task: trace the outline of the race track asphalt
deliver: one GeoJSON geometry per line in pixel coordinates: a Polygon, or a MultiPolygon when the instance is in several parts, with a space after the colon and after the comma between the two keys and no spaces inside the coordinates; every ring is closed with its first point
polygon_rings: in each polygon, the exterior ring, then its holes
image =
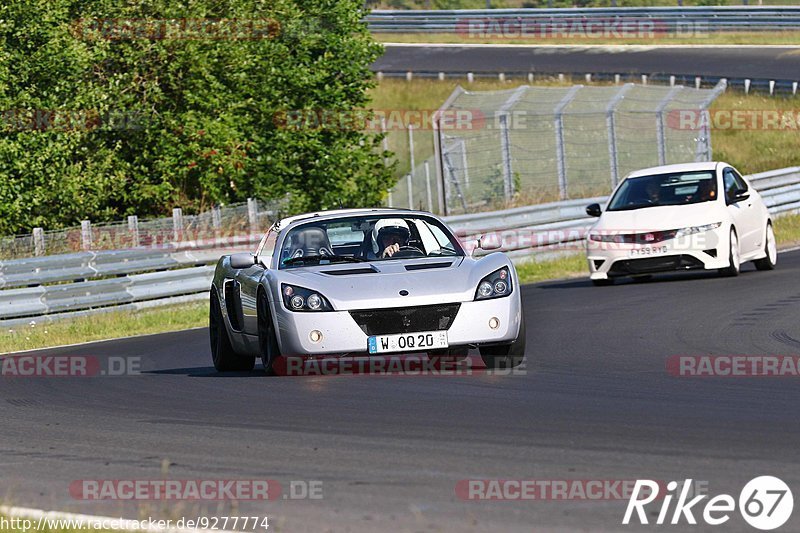
{"type": "MultiPolygon", "coordinates": [[[[782,254],[776,271],[758,272],[749,264],[738,278],[721,278],[705,273],[661,276],[649,281],[594,288],[584,278],[521,287],[527,326],[528,360],[523,375],[488,375],[476,365],[470,376],[358,375],[354,376],[266,377],[259,371],[219,375],[211,366],[206,329],[201,329],[48,350],[37,354],[140,358],[142,374],[124,377],[1,378],[0,389],[4,416],[0,440],[0,475],[5,503],[94,514],[181,516],[240,514],[266,515],[276,531],[650,531],[654,526],[620,526],[627,501],[464,501],[454,491],[459,479],[608,480],[702,480],[712,495],[738,492],[753,476],[776,475],[800,492],[800,427],[798,378],[685,378],[667,374],[665,360],[673,355],[797,355],[800,351],[800,251],[782,254]],[[68,490],[72,481],[91,479],[158,479],[165,475],[175,479],[275,479],[285,487],[292,481],[322,480],[323,499],[240,503],[235,510],[225,503],[99,502],[72,499],[68,490]]],[[[723,528],[671,526],[668,531],[752,531],[737,513],[723,528]]],[[[781,531],[800,531],[800,519],[796,515],[781,531]]]]}
{"type": "Polygon", "coordinates": [[[396,45],[388,44],[384,55],[373,64],[373,71],[463,73],[467,72],[571,73],[673,75],[786,80],[796,79],[800,70],[800,47],[700,46],[673,47],[663,46],[522,46],[396,45]]]}

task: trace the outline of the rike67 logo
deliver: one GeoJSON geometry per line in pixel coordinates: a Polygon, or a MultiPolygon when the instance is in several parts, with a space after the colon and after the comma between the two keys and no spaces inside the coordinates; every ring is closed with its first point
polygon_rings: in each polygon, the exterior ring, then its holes
{"type": "MultiPolygon", "coordinates": [[[[772,476],[760,476],[749,481],[740,492],[738,500],[739,511],[743,519],[751,526],[760,530],[773,530],[785,524],[791,516],[793,509],[793,495],[787,484],[780,479],[772,476]]],[[[736,509],[737,503],[733,496],[726,494],[718,495],[701,504],[709,495],[702,494],[689,499],[693,480],[687,479],[680,488],[678,482],[672,481],[667,484],[667,492],[660,501],[660,509],[655,525],[663,525],[667,523],[674,525],[683,523],[693,525],[698,524],[694,513],[698,513],[706,524],[714,526],[725,524],[736,509]],[[677,499],[674,509],[670,509],[676,495],[677,499]]],[[[622,523],[627,526],[635,515],[641,525],[649,524],[645,507],[659,499],[659,483],[651,480],[637,480],[630,498],[622,523]]]]}

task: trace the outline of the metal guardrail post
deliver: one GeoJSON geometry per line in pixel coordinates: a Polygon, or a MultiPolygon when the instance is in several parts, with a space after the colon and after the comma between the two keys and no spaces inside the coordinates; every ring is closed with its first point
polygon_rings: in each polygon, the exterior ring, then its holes
{"type": "Polygon", "coordinates": [[[34,256],[40,256],[44,255],[45,251],[45,244],[43,228],[35,227],[32,232],[34,247],[34,256]]]}
{"type": "Polygon", "coordinates": [[[679,92],[683,91],[683,86],[674,86],[674,77],[671,77],[672,86],[668,93],[659,103],[656,108],[656,128],[659,165],[666,165],[666,138],[665,131],[664,112],[666,108],[679,92]]]}
{"type": "Polygon", "coordinates": [[[178,242],[182,240],[183,230],[183,225],[182,208],[174,208],[172,217],[173,225],[173,241],[178,242]]]}
{"type": "Polygon", "coordinates": [[[609,102],[606,108],[606,119],[608,135],[608,145],[612,188],[616,187],[619,178],[618,167],[616,128],[615,112],[617,106],[622,100],[627,92],[634,86],[631,82],[621,87],[609,102]]]}
{"type": "Polygon", "coordinates": [[[127,217],[128,230],[131,236],[132,246],[137,248],[140,244],[139,234],[138,219],[138,215],[131,215],[127,217]]]}
{"type": "Polygon", "coordinates": [[[568,189],[563,127],[563,113],[568,104],[572,101],[579,90],[585,86],[582,85],[574,85],[556,106],[554,110],[554,123],[556,139],[557,164],[558,172],[558,181],[560,198],[564,200],[568,198],[568,189]]]}
{"type": "Polygon", "coordinates": [[[88,219],[81,222],[81,237],[82,248],[85,252],[92,248],[92,234],[91,223],[88,219]]]}

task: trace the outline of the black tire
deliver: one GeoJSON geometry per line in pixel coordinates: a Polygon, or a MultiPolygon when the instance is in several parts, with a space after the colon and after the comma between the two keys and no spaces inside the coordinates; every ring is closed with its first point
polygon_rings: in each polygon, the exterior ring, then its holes
{"type": "Polygon", "coordinates": [[[754,262],[757,269],[762,271],[773,270],[777,263],[777,251],[774,233],[771,222],[768,222],[766,230],[765,243],[765,257],[754,262]]]}
{"type": "Polygon", "coordinates": [[[729,267],[723,268],[718,270],[719,274],[726,277],[735,277],[739,275],[741,264],[739,258],[739,248],[738,237],[734,229],[731,229],[731,236],[730,240],[731,244],[729,248],[729,267]],[[736,261],[734,258],[734,252],[737,256],[736,261]]]}
{"type": "Polygon", "coordinates": [[[524,317],[523,315],[517,339],[513,342],[509,344],[499,345],[495,345],[480,347],[481,358],[488,369],[507,369],[514,368],[520,365],[525,357],[526,335],[524,317]]]}
{"type": "Polygon", "coordinates": [[[592,284],[595,286],[613,286],[615,281],[614,278],[608,278],[606,279],[591,279],[592,284]]]}
{"type": "Polygon", "coordinates": [[[224,321],[218,296],[215,289],[212,288],[210,300],[209,323],[209,331],[212,360],[215,368],[218,372],[239,371],[251,371],[255,365],[255,356],[240,356],[233,350],[224,321]]]}
{"type": "Polygon", "coordinates": [[[257,310],[258,332],[259,350],[264,371],[268,375],[274,375],[275,371],[274,366],[276,362],[282,355],[280,351],[267,297],[263,291],[259,291],[257,302],[257,310]]]}

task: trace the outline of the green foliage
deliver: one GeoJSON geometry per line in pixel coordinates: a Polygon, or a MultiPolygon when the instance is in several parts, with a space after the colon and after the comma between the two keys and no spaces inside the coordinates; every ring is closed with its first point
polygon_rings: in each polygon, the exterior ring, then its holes
{"type": "Polygon", "coordinates": [[[344,112],[366,107],[372,80],[368,67],[382,52],[362,23],[361,0],[197,0],[186,3],[169,0],[5,0],[0,9],[0,234],[27,231],[36,225],[51,229],[75,224],[85,217],[98,222],[136,213],[141,216],[166,214],[176,205],[192,212],[215,204],[241,201],[250,196],[268,199],[289,195],[293,210],[322,209],[341,205],[375,206],[392,183],[391,170],[384,168],[379,138],[356,128],[286,128],[276,117],[292,109],[344,112]],[[170,20],[204,21],[222,19],[217,28],[241,28],[234,32],[201,35],[199,31],[176,34],[177,23],[164,23],[170,20]]]}

